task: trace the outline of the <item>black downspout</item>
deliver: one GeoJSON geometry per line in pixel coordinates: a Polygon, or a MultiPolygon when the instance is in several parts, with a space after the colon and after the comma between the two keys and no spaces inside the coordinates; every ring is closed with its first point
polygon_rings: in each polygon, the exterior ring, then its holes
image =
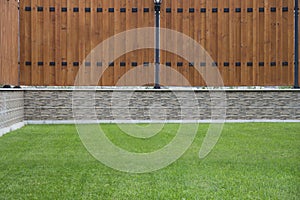
{"type": "Polygon", "coordinates": [[[154,89],[160,89],[160,79],[159,75],[160,55],[160,32],[159,28],[160,24],[160,4],[156,3],[158,4],[155,4],[155,10],[156,26],[155,33],[156,31],[155,38],[155,82],[154,89]]]}
{"type": "Polygon", "coordinates": [[[298,28],[299,23],[298,12],[299,14],[298,8],[299,10],[298,0],[295,0],[295,32],[295,53],[294,60],[295,58],[294,78],[294,88],[299,88],[299,37],[299,26],[298,28]]]}

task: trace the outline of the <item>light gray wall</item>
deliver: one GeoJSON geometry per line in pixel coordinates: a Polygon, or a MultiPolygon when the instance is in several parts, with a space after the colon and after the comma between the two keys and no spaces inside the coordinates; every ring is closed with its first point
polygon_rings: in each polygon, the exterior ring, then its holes
{"type": "Polygon", "coordinates": [[[24,121],[24,94],[22,90],[7,90],[1,89],[0,92],[0,129],[2,129],[13,126],[13,125],[24,121]]]}
{"type": "Polygon", "coordinates": [[[210,120],[212,108],[217,110],[222,108],[221,103],[225,101],[227,105],[226,112],[226,120],[300,120],[300,90],[226,90],[226,99],[218,99],[219,91],[210,92],[203,90],[196,91],[188,90],[175,92],[164,90],[160,91],[146,90],[140,90],[133,92],[129,90],[84,90],[73,94],[73,90],[24,90],[25,120],[70,120],[74,119],[73,112],[82,120],[162,120],[210,120]],[[72,109],[72,100],[74,100],[76,109],[72,109]],[[217,96],[218,101],[212,101],[211,97],[215,98],[217,96]],[[93,113],[96,112],[96,117],[93,113]]]}

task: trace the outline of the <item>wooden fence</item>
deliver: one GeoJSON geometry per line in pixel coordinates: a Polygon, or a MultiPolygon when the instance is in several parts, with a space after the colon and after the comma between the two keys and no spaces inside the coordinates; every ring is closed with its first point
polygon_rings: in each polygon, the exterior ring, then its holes
{"type": "Polygon", "coordinates": [[[18,85],[18,2],[15,0],[1,0],[0,3],[0,84],[7,84],[18,85]]]}
{"type": "MultiPolygon", "coordinates": [[[[263,86],[282,85],[293,85],[294,59],[294,2],[290,0],[183,0],[163,0],[161,15],[161,27],[176,30],[189,36],[201,44],[212,57],[219,69],[226,86],[246,86],[259,85],[263,86]]],[[[148,27],[154,27],[154,17],[153,0],[46,0],[21,0],[20,10],[21,58],[21,85],[73,85],[79,66],[94,47],[106,39],[118,33],[135,28],[148,27]]],[[[119,79],[124,74],[137,65],[154,62],[154,49],[144,49],[128,53],[116,59],[105,72],[104,77],[99,81],[99,85],[115,85],[119,79]]],[[[204,62],[195,62],[187,61],[177,55],[162,50],[161,55],[161,63],[176,70],[185,76],[193,86],[202,86],[206,84],[196,71],[194,66],[202,66],[204,62]]],[[[85,78],[89,79],[92,75],[94,69],[101,66],[99,60],[94,63],[85,64],[85,78]]],[[[172,81],[166,72],[160,76],[168,85],[185,85],[181,80],[172,81]]],[[[133,77],[129,85],[135,85],[139,79],[148,79],[146,72],[140,76],[133,77]]],[[[118,44],[113,44],[115,49],[119,48],[126,48],[126,41],[122,47],[118,44]]],[[[162,38],[163,42],[169,38],[162,38]]],[[[175,48],[182,48],[180,45],[175,48]]]]}

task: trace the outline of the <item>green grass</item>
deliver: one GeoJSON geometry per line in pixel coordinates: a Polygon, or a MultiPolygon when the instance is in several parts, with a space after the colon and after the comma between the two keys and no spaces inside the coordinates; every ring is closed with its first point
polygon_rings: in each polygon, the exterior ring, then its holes
{"type": "MultiPolygon", "coordinates": [[[[231,199],[300,199],[300,124],[294,123],[248,123],[246,124],[226,124],[220,139],[218,143],[210,154],[204,159],[200,160],[198,154],[208,126],[207,124],[201,124],[193,144],[183,156],[171,165],[161,170],[145,174],[130,174],[116,171],[105,166],[93,158],[85,149],[73,125],[31,125],[10,133],[0,138],[0,199],[116,199],[231,199]]],[[[157,135],[149,139],[136,139],[122,133],[116,125],[102,125],[112,142],[129,151],[140,152],[152,151],[162,147],[172,140],[178,126],[169,124],[157,135]]]]}

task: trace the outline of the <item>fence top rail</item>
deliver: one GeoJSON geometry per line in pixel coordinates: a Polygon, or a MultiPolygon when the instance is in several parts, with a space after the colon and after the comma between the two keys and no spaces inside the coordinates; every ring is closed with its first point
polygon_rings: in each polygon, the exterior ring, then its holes
{"type": "Polygon", "coordinates": [[[150,89],[142,88],[93,88],[95,89],[87,88],[35,88],[23,88],[19,89],[9,88],[0,88],[0,92],[13,91],[63,91],[70,92],[74,91],[83,92],[90,92],[94,91],[105,92],[300,92],[300,89],[287,89],[269,88],[255,89],[247,88],[235,89],[237,88],[232,89],[228,88],[211,88],[213,89],[207,88],[182,88],[158,89],[160,90],[149,88],[150,89]]]}

